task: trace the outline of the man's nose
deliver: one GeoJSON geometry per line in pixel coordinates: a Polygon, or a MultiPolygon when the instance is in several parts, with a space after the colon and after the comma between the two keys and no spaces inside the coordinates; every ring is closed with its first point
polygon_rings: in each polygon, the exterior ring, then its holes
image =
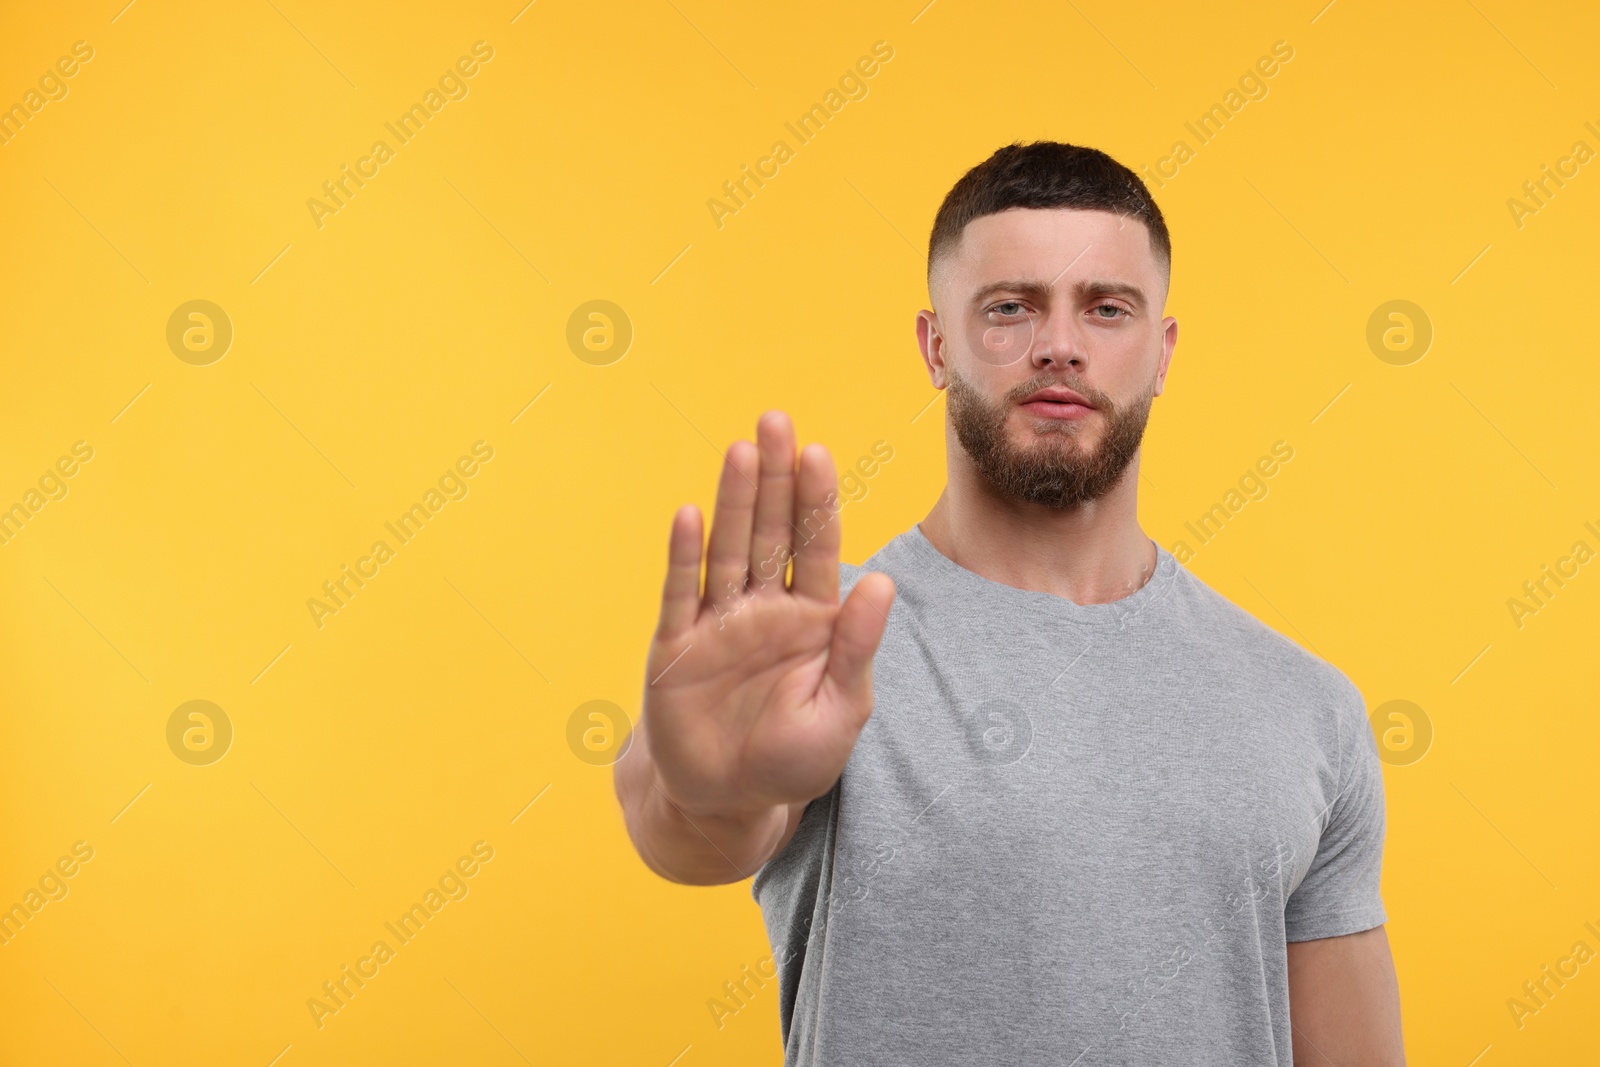
{"type": "Polygon", "coordinates": [[[1072,314],[1048,313],[1033,320],[1034,335],[1030,352],[1031,362],[1037,367],[1052,365],[1073,367],[1080,370],[1087,366],[1088,352],[1082,326],[1072,314]]]}

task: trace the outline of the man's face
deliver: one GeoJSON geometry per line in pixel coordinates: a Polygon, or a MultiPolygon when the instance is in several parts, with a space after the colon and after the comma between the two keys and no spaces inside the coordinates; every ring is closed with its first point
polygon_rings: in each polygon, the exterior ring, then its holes
{"type": "Polygon", "coordinates": [[[937,311],[919,313],[918,333],[935,387],[948,388],[950,425],[981,475],[1005,496],[1062,509],[1100,497],[1120,481],[1139,448],[1153,398],[1160,394],[1176,337],[1176,319],[1161,317],[1167,289],[1165,266],[1155,255],[1144,223],[1108,212],[1059,208],[1013,209],[973,220],[935,268],[932,294],[937,311]]]}

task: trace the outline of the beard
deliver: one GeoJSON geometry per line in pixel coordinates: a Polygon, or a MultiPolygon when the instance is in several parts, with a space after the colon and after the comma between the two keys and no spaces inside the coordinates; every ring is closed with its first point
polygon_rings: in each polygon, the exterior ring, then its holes
{"type": "Polygon", "coordinates": [[[1153,399],[1151,390],[1129,406],[1116,405],[1108,395],[1073,381],[1059,381],[1052,376],[1042,376],[1009,390],[999,402],[991,405],[971,383],[949,367],[948,412],[959,441],[985,480],[1002,496],[1062,510],[1099,498],[1119,482],[1140,447],[1153,399]],[[1037,390],[1055,385],[1071,388],[1086,398],[1105,421],[1105,434],[1097,449],[1086,450],[1080,439],[1087,420],[1037,419],[1032,432],[1037,441],[1027,446],[1014,445],[1008,434],[1008,420],[1016,404],[1037,390]]]}

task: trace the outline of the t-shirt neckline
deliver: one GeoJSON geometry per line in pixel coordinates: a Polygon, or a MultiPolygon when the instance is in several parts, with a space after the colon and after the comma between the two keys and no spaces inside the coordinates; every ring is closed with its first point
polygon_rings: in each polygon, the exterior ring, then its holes
{"type": "Polygon", "coordinates": [[[1148,607],[1163,599],[1182,567],[1171,553],[1152,539],[1156,554],[1154,573],[1139,589],[1115,601],[1097,604],[1078,604],[1069,598],[1046,592],[1022,589],[992,580],[962,566],[943,554],[924,534],[919,523],[914,523],[900,538],[916,566],[922,568],[974,595],[1003,603],[1026,611],[1043,613],[1053,618],[1095,628],[1119,629],[1135,624],[1148,607]]]}

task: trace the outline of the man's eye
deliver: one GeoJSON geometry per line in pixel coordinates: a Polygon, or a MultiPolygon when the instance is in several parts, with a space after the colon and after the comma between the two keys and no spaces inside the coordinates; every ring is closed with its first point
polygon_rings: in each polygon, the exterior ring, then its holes
{"type": "Polygon", "coordinates": [[[1001,315],[1003,317],[1017,317],[1025,312],[1020,302],[1014,301],[1007,301],[990,307],[991,312],[1001,315]]]}
{"type": "Polygon", "coordinates": [[[1098,305],[1094,310],[1097,312],[1102,312],[1109,311],[1113,313],[1109,315],[1099,315],[1098,317],[1109,320],[1114,319],[1122,315],[1127,313],[1126,309],[1110,304],[1098,305]]]}

